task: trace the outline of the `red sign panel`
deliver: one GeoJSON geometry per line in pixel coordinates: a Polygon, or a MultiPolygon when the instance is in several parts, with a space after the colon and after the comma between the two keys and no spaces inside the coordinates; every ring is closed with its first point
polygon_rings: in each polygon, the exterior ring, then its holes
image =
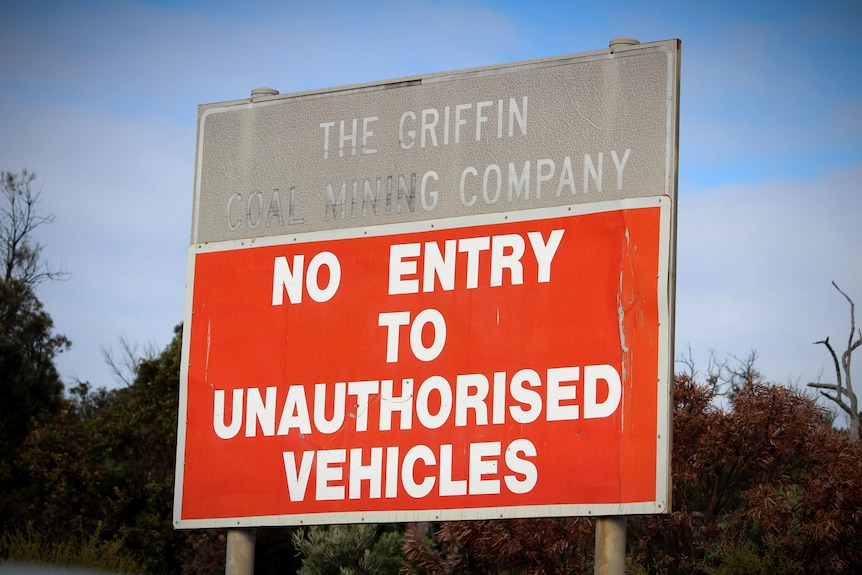
{"type": "Polygon", "coordinates": [[[192,284],[180,432],[181,470],[178,474],[177,523],[180,527],[451,519],[510,516],[664,511],[667,500],[667,437],[661,438],[662,383],[657,380],[664,344],[660,319],[667,291],[667,242],[661,235],[670,202],[652,199],[616,203],[592,212],[560,208],[531,212],[366,229],[338,240],[310,234],[299,242],[287,236],[260,246],[251,242],[196,246],[190,254],[192,284]]]}

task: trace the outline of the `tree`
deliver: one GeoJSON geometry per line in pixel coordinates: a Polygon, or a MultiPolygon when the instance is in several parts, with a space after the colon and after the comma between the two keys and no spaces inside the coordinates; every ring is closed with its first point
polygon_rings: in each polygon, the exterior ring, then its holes
{"type": "Polygon", "coordinates": [[[172,515],[182,332],[178,326],[172,341],[155,357],[139,361],[134,369],[134,378],[129,386],[108,391],[102,389],[92,390],[87,383],[76,386],[56,417],[35,425],[15,463],[23,477],[12,497],[17,504],[12,508],[7,526],[31,525],[46,541],[58,546],[64,545],[70,534],[95,534],[107,542],[122,538],[125,550],[134,556],[147,558],[150,573],[212,573],[224,568],[224,542],[211,532],[181,532],[173,530],[172,515]]]}
{"type": "MultiPolygon", "coordinates": [[[[711,349],[705,377],[705,383],[714,395],[727,397],[731,399],[744,388],[762,379],[762,375],[756,367],[759,353],[753,348],[744,358],[731,354],[722,359],[711,349]]],[[[685,367],[684,372],[692,379],[696,379],[698,374],[690,346],[684,355],[676,361],[685,367]]]]}
{"type": "Polygon", "coordinates": [[[314,526],[307,529],[301,528],[294,531],[292,539],[297,552],[304,557],[302,565],[297,575],[397,575],[402,557],[400,549],[403,538],[400,532],[392,529],[381,530],[378,526],[370,524],[314,526]]]}
{"type": "MultiPolygon", "coordinates": [[[[53,333],[53,321],[43,309],[33,290],[36,284],[47,279],[61,279],[63,273],[50,271],[43,263],[41,257],[42,246],[32,236],[35,229],[54,220],[51,216],[40,216],[37,210],[38,195],[31,186],[35,176],[25,170],[18,174],[0,171],[0,298],[0,427],[0,494],[7,494],[14,486],[15,479],[12,461],[35,420],[59,412],[63,398],[63,385],[54,365],[55,356],[70,346],[68,339],[53,333]]],[[[0,495],[0,515],[4,515],[12,499],[0,495]]]]}
{"type": "Polygon", "coordinates": [[[811,382],[807,386],[820,390],[820,394],[834,403],[850,417],[850,436],[853,441],[858,441],[860,437],[860,418],[862,418],[862,412],[859,411],[857,397],[852,385],[851,374],[852,353],[862,344],[862,329],[857,331],[855,324],[855,303],[833,280],[832,284],[835,288],[847,301],[850,307],[850,332],[846,347],[841,356],[840,360],[828,337],[814,343],[825,345],[833,360],[836,379],[834,383],[811,382]]]}
{"type": "Polygon", "coordinates": [[[500,574],[531,573],[547,575],[574,574],[592,572],[591,562],[594,545],[594,529],[592,520],[584,518],[538,518],[522,519],[443,522],[431,541],[425,538],[413,527],[405,532],[405,553],[407,561],[403,572],[414,574],[427,574],[446,573],[454,575],[466,575],[474,573],[491,573],[500,574]]]}
{"type": "Polygon", "coordinates": [[[754,382],[732,399],[728,412],[714,407],[710,391],[686,378],[676,378],[673,459],[673,514],[665,517],[644,517],[629,521],[630,539],[637,555],[644,557],[646,564],[658,566],[670,573],[729,573],[731,564],[758,562],[759,567],[737,572],[802,573],[845,573],[862,563],[862,513],[862,446],[832,428],[828,414],[812,398],[784,386],[754,382]]]}
{"type": "MultiPolygon", "coordinates": [[[[851,442],[846,434],[834,430],[824,409],[812,399],[784,386],[753,381],[741,387],[724,410],[714,404],[715,389],[679,375],[675,382],[672,468],[673,496],[671,515],[630,516],[628,520],[628,562],[631,572],[713,574],[750,573],[791,574],[811,573],[836,574],[855,572],[862,563],[862,442],[851,442]]],[[[413,574],[528,573],[593,573],[594,531],[588,519],[541,519],[496,521],[444,522],[429,542],[408,531],[405,539],[406,569],[413,574]]]]}
{"type": "Polygon", "coordinates": [[[5,281],[16,279],[32,287],[46,280],[56,280],[68,278],[68,274],[60,270],[52,270],[42,258],[43,245],[33,238],[34,231],[39,227],[54,221],[53,215],[41,215],[38,211],[40,192],[33,189],[32,185],[37,175],[23,169],[20,174],[9,172],[0,172],[0,189],[5,203],[0,209],[0,270],[5,281]]]}
{"type": "MultiPolygon", "coordinates": [[[[8,465],[15,451],[27,435],[33,419],[58,410],[62,403],[63,386],[53,362],[55,355],[68,347],[69,343],[65,336],[52,334],[53,322],[27,284],[14,278],[9,280],[0,280],[0,388],[3,398],[0,402],[0,466],[8,465]]],[[[5,475],[0,467],[0,479],[5,475]]]]}

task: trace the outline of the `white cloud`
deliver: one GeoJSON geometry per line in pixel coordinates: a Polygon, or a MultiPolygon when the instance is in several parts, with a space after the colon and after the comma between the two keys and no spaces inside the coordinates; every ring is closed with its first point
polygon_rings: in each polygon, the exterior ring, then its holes
{"type": "Polygon", "coordinates": [[[58,331],[72,339],[72,348],[58,359],[58,367],[67,381],[80,377],[97,385],[112,385],[111,375],[101,360],[100,347],[113,344],[122,335],[139,342],[155,341],[160,348],[171,338],[171,327],[182,320],[185,250],[188,243],[192,193],[194,145],[192,128],[183,129],[156,118],[128,119],[77,108],[40,105],[4,122],[9,131],[18,135],[17,140],[0,142],[0,155],[10,170],[26,167],[38,174],[37,183],[42,186],[41,209],[56,216],[54,223],[38,230],[37,239],[45,244],[45,259],[71,272],[70,281],[40,285],[39,294],[58,331]]]}
{"type": "Polygon", "coordinates": [[[834,280],[862,305],[862,251],[857,238],[862,201],[858,183],[862,180],[862,163],[844,168],[831,170],[819,178],[806,181],[791,180],[727,186],[683,195],[680,201],[678,255],[677,355],[689,345],[703,370],[711,348],[721,357],[727,354],[746,356],[751,348],[759,351],[761,371],[771,380],[781,382],[798,379],[803,383],[815,379],[825,365],[828,377],[831,364],[826,351],[811,344],[827,336],[844,341],[850,326],[847,302],[829,283],[834,280]]]}
{"type": "Polygon", "coordinates": [[[72,281],[42,286],[40,293],[59,330],[73,339],[73,350],[59,361],[62,372],[109,386],[111,378],[98,350],[123,335],[134,341],[166,344],[174,324],[181,321],[192,190],[196,105],[248,96],[250,89],[264,84],[287,92],[603,48],[613,36],[632,35],[644,41],[681,37],[683,44],[677,350],[689,344],[697,355],[760,352],[762,370],[773,380],[814,378],[829,357],[811,342],[822,337],[847,338],[847,306],[829,282],[834,279],[862,304],[862,261],[854,233],[860,209],[862,109],[853,59],[852,17],[838,10],[839,18],[788,11],[780,19],[750,6],[712,12],[696,7],[615,5],[611,12],[557,3],[533,3],[517,9],[465,3],[378,2],[304,4],[222,3],[217,10],[204,3],[172,5],[126,2],[41,5],[37,2],[0,7],[0,134],[0,170],[36,170],[44,187],[43,206],[57,221],[43,230],[47,256],[73,272],[72,281]]]}
{"type": "Polygon", "coordinates": [[[46,244],[45,258],[71,272],[70,281],[40,286],[39,294],[59,331],[72,339],[72,349],[58,358],[57,365],[67,382],[79,377],[96,385],[112,385],[110,370],[102,363],[100,350],[121,338],[162,347],[183,315],[186,250],[188,245],[193,181],[196,107],[199,103],[247,97],[251,88],[268,83],[284,91],[370,80],[455,66],[486,63],[493,58],[492,35],[516,36],[505,17],[485,8],[454,5],[433,8],[419,3],[402,3],[394,13],[390,4],[313,11],[299,15],[289,8],[271,13],[253,6],[234,19],[190,9],[165,9],[133,3],[110,3],[37,14],[35,10],[9,17],[3,27],[0,66],[11,80],[0,92],[0,132],[15,135],[0,140],[1,170],[35,170],[43,188],[42,209],[56,216],[55,223],[39,230],[38,240],[46,244]],[[395,22],[412,22],[414,27],[395,26],[395,22]],[[362,26],[354,25],[361,12],[362,26]]]}

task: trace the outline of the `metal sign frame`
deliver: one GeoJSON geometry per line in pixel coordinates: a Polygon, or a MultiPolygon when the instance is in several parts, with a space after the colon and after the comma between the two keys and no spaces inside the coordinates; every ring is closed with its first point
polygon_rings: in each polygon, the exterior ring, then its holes
{"type": "MultiPolygon", "coordinates": [[[[295,94],[200,106],[191,246],[189,250],[178,434],[174,524],[179,528],[291,525],[323,523],[412,521],[572,515],[609,515],[669,512],[678,126],[679,42],[675,40],[606,51],[295,94]],[[248,461],[221,461],[202,475],[201,438],[214,433],[213,394],[201,408],[199,386],[225,391],[255,388],[264,409],[270,409],[265,388],[276,387],[274,403],[283,402],[291,381],[262,384],[219,380],[220,375],[201,369],[198,361],[205,346],[208,367],[211,340],[229,342],[222,326],[202,325],[204,296],[241,309],[240,279],[227,296],[198,282],[203,258],[235,257],[252,277],[271,275],[261,294],[273,291],[272,268],[262,271],[253,254],[269,249],[301,250],[303,246],[346,246],[374,239],[434,238],[427,233],[495,234],[498,228],[513,237],[520,223],[566,220],[576,229],[593,216],[621,221],[627,239],[626,214],[657,209],[655,278],[650,279],[651,292],[641,298],[647,314],[656,313],[655,339],[644,352],[655,365],[655,377],[637,383],[654,396],[653,440],[654,462],[650,495],[633,500],[530,502],[476,503],[466,494],[453,506],[399,501],[390,509],[363,501],[342,512],[328,503],[294,513],[282,504],[276,512],[223,510],[207,513],[205,503],[189,514],[190,501],[248,461]],[[629,87],[643,84],[642,93],[631,96],[629,87]]],[[[556,407],[584,406],[583,390],[569,392],[560,384],[556,407]]],[[[325,488],[347,486],[347,463],[337,463],[325,488]]],[[[404,256],[399,278],[420,278],[418,259],[404,256]]],[[[281,437],[266,437],[280,457],[290,432],[281,437]]],[[[629,353],[624,331],[620,318],[618,355],[629,353]]],[[[478,485],[492,475],[481,455],[478,485]]],[[[457,447],[459,437],[435,440],[436,456],[445,441],[457,447]]],[[[379,309],[371,309],[364,321],[377,321],[379,309]]],[[[457,302],[469,301],[474,292],[463,291],[457,302]]],[[[626,388],[618,415],[623,413],[630,389],[626,388]]],[[[630,433],[620,421],[619,434],[630,433]]],[[[351,439],[339,436],[348,450],[351,439]]]]}

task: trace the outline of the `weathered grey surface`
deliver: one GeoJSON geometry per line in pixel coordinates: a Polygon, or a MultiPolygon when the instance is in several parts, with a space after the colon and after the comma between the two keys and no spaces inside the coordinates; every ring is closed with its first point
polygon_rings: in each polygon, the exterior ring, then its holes
{"type": "Polygon", "coordinates": [[[325,90],[200,106],[192,243],[251,238],[610,200],[674,194],[676,141],[677,40],[564,57],[325,90]],[[328,154],[323,150],[327,124],[329,133],[328,154]],[[423,119],[434,126],[421,131],[423,119]]]}

